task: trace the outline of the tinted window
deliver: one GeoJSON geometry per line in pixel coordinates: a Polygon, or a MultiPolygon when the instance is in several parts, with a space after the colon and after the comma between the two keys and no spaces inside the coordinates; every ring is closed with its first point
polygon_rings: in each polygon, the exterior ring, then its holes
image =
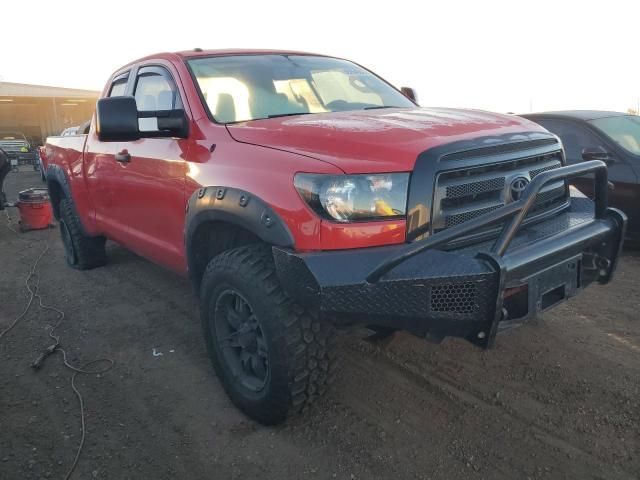
{"type": "Polygon", "coordinates": [[[636,155],[640,155],[640,117],[628,115],[629,116],[620,116],[597,119],[591,121],[590,123],[606,134],[620,146],[626,150],[636,155]]]}
{"type": "Polygon", "coordinates": [[[112,84],[109,93],[108,97],[124,96],[126,89],[128,78],[128,76],[122,76],[115,79],[112,84]]]}
{"type": "MultiPolygon", "coordinates": [[[[182,109],[182,103],[174,81],[167,71],[159,67],[148,67],[140,69],[137,79],[134,95],[136,102],[138,111],[143,112],[150,112],[164,110],[182,109]]],[[[139,127],[141,131],[153,131],[157,130],[157,118],[139,118],[139,127]]]]}
{"type": "Polygon", "coordinates": [[[562,141],[565,151],[568,163],[574,163],[582,161],[582,149],[589,147],[605,147],[598,137],[587,130],[586,128],[572,122],[550,119],[535,119],[535,121],[551,132],[559,136],[562,141]]]}

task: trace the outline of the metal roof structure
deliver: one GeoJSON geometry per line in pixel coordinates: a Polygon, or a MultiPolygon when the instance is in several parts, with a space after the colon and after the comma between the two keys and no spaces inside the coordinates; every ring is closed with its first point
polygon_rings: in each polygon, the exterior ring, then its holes
{"type": "Polygon", "coordinates": [[[0,97],[35,97],[62,98],[66,97],[75,98],[97,98],[101,92],[89,90],[75,89],[49,86],[4,82],[0,82],[0,97]]]}

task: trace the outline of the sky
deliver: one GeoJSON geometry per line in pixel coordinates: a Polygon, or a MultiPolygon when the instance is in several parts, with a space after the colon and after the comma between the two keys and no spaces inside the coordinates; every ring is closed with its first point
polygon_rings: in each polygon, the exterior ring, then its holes
{"type": "Polygon", "coordinates": [[[393,1],[320,0],[222,1],[111,0],[107,2],[66,0],[48,1],[24,0],[2,4],[2,18],[13,19],[0,27],[0,81],[100,90],[112,71],[132,60],[160,51],[176,51],[196,48],[267,48],[309,51],[351,59],[371,69],[396,86],[415,87],[421,105],[470,108],[519,113],[557,109],[601,109],[625,111],[640,105],[640,0],[609,0],[501,1],[497,0],[393,1]]]}

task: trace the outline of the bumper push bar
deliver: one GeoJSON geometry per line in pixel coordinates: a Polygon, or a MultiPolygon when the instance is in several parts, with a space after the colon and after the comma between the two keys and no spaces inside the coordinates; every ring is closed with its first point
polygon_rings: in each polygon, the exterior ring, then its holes
{"type": "Polygon", "coordinates": [[[300,253],[274,247],[274,257],[279,278],[288,294],[301,303],[317,309],[321,315],[337,323],[352,324],[356,323],[405,330],[435,338],[450,336],[462,337],[483,348],[493,346],[500,322],[522,321],[576,294],[591,282],[607,283],[613,274],[622,246],[627,219],[621,211],[607,207],[608,182],[606,165],[600,161],[590,161],[540,173],[531,182],[520,199],[494,211],[410,244],[343,251],[300,253]],[[595,201],[573,196],[569,209],[543,221],[527,225],[523,223],[542,188],[550,183],[595,173],[595,201]],[[504,221],[503,227],[495,240],[457,249],[443,248],[454,242],[504,221]]]}

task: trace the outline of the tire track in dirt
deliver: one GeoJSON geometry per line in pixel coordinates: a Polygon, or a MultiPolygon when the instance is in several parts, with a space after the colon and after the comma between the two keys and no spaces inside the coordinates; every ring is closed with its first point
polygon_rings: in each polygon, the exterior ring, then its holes
{"type": "MultiPolygon", "coordinates": [[[[386,350],[380,350],[360,342],[343,351],[345,369],[350,379],[364,377],[360,382],[350,381],[343,384],[346,390],[340,393],[340,399],[354,411],[397,436],[407,436],[408,429],[420,433],[411,437],[425,436],[443,439],[442,431],[447,429],[449,423],[465,421],[460,418],[470,411],[477,419],[490,418],[493,422],[500,417],[502,424],[511,425],[510,429],[522,433],[523,438],[513,435],[510,449],[519,448],[525,456],[533,439],[537,445],[532,448],[543,449],[552,462],[559,464],[569,458],[574,466],[568,471],[577,476],[590,477],[596,472],[601,472],[605,478],[634,478],[633,473],[616,466],[602,471],[602,459],[595,453],[576,445],[556,432],[552,431],[521,414],[515,409],[499,401],[492,403],[486,399],[470,385],[463,385],[443,376],[426,365],[419,366],[409,361],[403,361],[386,350]],[[392,392],[393,400],[403,397],[402,421],[398,422],[385,416],[383,412],[370,406],[371,399],[377,394],[364,386],[375,385],[376,392],[392,392]],[[521,449],[516,443],[523,443],[521,449]]],[[[525,475],[529,473],[516,467],[507,459],[490,458],[491,452],[485,452],[484,461],[509,477],[515,475],[525,475]]],[[[450,437],[467,435],[456,426],[449,431],[450,437]]],[[[489,428],[490,432],[498,433],[495,429],[489,428]]]]}

